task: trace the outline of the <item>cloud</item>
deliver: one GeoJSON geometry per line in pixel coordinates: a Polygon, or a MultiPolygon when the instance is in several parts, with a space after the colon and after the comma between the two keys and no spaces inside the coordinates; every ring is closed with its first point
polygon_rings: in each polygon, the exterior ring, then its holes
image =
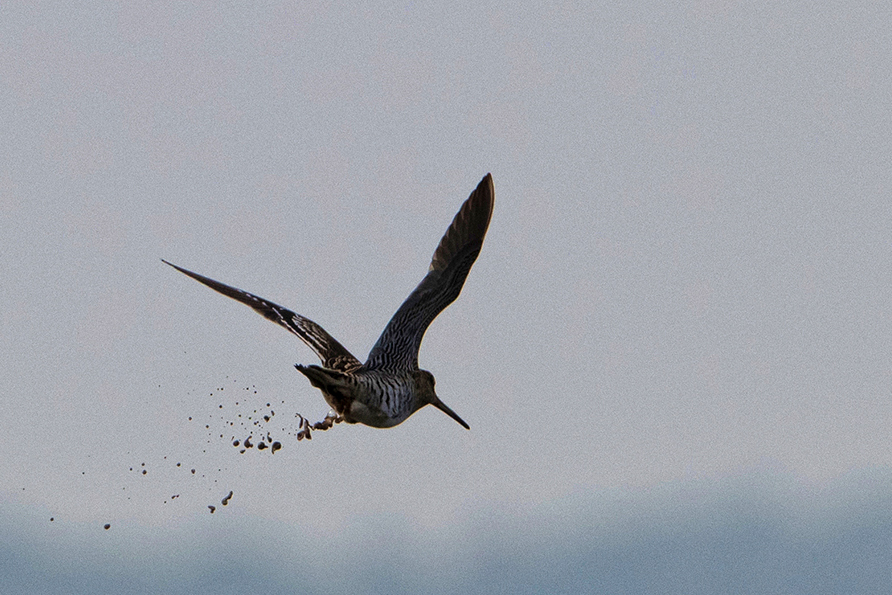
{"type": "Polygon", "coordinates": [[[687,480],[645,489],[586,491],[517,514],[481,506],[453,523],[427,529],[395,514],[357,517],[344,528],[330,534],[275,521],[231,514],[201,515],[175,526],[135,526],[119,520],[107,532],[102,526],[49,521],[31,510],[4,504],[0,553],[0,580],[6,593],[64,592],[83,593],[323,593],[346,592],[383,593],[651,593],[672,594],[747,592],[770,593],[876,593],[887,587],[892,558],[892,473],[884,469],[854,473],[827,485],[809,485],[781,472],[762,471],[728,478],[687,480]]]}

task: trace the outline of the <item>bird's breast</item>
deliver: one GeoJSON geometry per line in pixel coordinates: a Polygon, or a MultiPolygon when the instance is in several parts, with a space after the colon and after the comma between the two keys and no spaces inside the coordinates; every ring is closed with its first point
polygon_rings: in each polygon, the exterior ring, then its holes
{"type": "Polygon", "coordinates": [[[412,384],[409,379],[393,375],[371,373],[357,376],[354,397],[354,401],[351,405],[351,415],[362,423],[376,427],[391,427],[403,421],[414,411],[415,397],[412,384]]]}

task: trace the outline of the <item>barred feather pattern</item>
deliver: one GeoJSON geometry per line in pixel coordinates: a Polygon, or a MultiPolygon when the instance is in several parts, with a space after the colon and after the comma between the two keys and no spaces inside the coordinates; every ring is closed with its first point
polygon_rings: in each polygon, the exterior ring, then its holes
{"type": "Polygon", "coordinates": [[[427,403],[415,390],[412,378],[408,375],[395,375],[380,371],[371,371],[362,369],[354,373],[344,373],[316,366],[305,366],[297,364],[295,368],[309,379],[312,385],[320,390],[329,406],[349,423],[361,423],[374,427],[390,427],[402,422],[419,408],[427,403]]]}
{"type": "Polygon", "coordinates": [[[424,405],[432,404],[469,430],[468,425],[435,395],[433,375],[418,368],[418,352],[426,329],[439,314],[458,297],[471,268],[480,252],[492,213],[494,198],[492,177],[488,173],[461,207],[440,242],[432,258],[428,273],[395,313],[373,348],[364,366],[318,324],[268,300],[185,269],[163,260],[168,265],[222,294],[247,305],[266,318],[278,324],[297,336],[317,354],[323,365],[295,366],[324,396],[337,415],[330,414],[321,422],[311,425],[304,418],[297,439],[310,438],[310,429],[325,430],[342,421],[384,428],[399,424],[424,405]]]}
{"type": "Polygon", "coordinates": [[[450,304],[458,297],[471,267],[480,251],[480,244],[455,258],[448,269],[444,271],[431,271],[407,299],[393,317],[372,350],[366,363],[366,368],[397,373],[418,369],[418,354],[424,334],[432,321],[450,304]]]}
{"type": "Polygon", "coordinates": [[[480,252],[491,217],[494,199],[492,176],[487,174],[461,207],[440,242],[432,258],[428,273],[396,312],[371,351],[365,365],[367,369],[388,371],[392,373],[407,372],[418,369],[418,352],[425,332],[432,321],[450,304],[458,297],[470,270],[480,252]]]}
{"type": "Polygon", "coordinates": [[[372,370],[359,374],[357,379],[366,391],[368,395],[377,397],[364,404],[368,406],[375,406],[390,419],[403,420],[416,410],[409,379],[388,374],[377,373],[372,370]]]}
{"type": "Polygon", "coordinates": [[[266,318],[278,324],[297,336],[316,353],[325,367],[349,373],[361,367],[361,363],[318,324],[290,310],[265,299],[237,288],[216,281],[163,260],[166,264],[224,295],[247,305],[266,318]]]}

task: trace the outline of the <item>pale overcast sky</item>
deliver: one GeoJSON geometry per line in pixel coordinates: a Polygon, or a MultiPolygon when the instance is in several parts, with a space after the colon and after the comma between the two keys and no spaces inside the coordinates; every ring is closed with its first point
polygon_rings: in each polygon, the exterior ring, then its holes
{"type": "Polygon", "coordinates": [[[876,593],[888,587],[892,562],[892,71],[892,10],[883,2],[755,3],[709,0],[689,3],[368,3],[5,3],[0,10],[0,379],[4,392],[0,426],[0,580],[4,592],[157,593],[466,593],[876,593]],[[424,275],[435,247],[464,199],[488,171],[493,173],[497,198],[488,237],[460,297],[428,330],[419,362],[436,376],[438,394],[472,427],[470,432],[430,407],[391,430],[342,425],[298,444],[296,412],[321,420],[328,406],[293,365],[318,363],[312,351],[287,332],[161,263],[160,257],[267,298],[312,318],[363,360],[394,311],[424,275]],[[281,451],[234,448],[250,432],[282,441],[281,451]]]}

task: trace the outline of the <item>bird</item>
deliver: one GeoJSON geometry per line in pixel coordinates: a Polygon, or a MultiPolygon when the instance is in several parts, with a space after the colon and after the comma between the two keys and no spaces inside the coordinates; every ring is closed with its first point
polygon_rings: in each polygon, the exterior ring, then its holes
{"type": "Polygon", "coordinates": [[[361,362],[319,325],[303,316],[261,297],[211,279],[162,259],[164,263],[218,292],[249,306],[258,313],[296,335],[320,358],[322,366],[294,364],[314,387],[320,390],[332,411],[323,420],[311,425],[302,415],[297,439],[311,438],[311,430],[327,430],[337,423],[362,424],[376,428],[390,428],[400,424],[421,408],[430,405],[442,411],[467,430],[470,426],[436,395],[434,375],[430,372],[419,368],[418,355],[423,336],[433,320],[458,297],[471,268],[479,254],[493,213],[494,191],[492,176],[488,172],[460,208],[435,250],[426,275],[394,314],[371,350],[365,363],[361,362]]]}

